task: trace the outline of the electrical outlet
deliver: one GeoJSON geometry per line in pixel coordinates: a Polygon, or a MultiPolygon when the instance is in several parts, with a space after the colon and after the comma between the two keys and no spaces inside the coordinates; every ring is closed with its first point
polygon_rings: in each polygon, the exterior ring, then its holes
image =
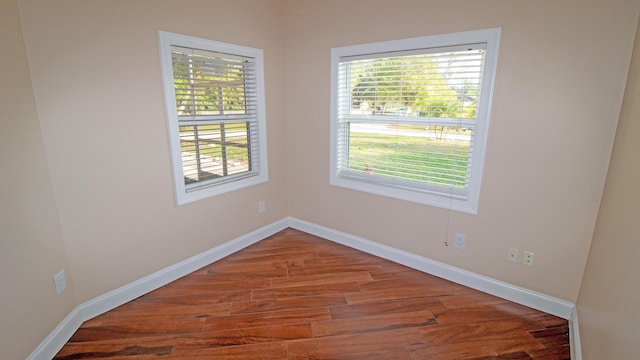
{"type": "Polygon", "coordinates": [[[518,254],[519,250],[514,248],[509,248],[507,260],[510,262],[515,263],[519,262],[518,261],[518,254]]]}
{"type": "Polygon", "coordinates": [[[67,285],[65,276],[64,271],[60,271],[59,273],[54,276],[54,282],[55,288],[57,295],[59,295],[66,289],[67,285]]]}
{"type": "Polygon", "coordinates": [[[454,239],[454,247],[455,247],[462,250],[464,249],[466,244],[467,236],[463,234],[456,233],[454,239]]]}
{"type": "Polygon", "coordinates": [[[529,266],[533,266],[534,265],[534,261],[535,253],[530,251],[524,251],[523,261],[523,265],[529,266]]]}
{"type": "Polygon", "coordinates": [[[266,210],[266,205],[264,200],[260,200],[258,203],[258,213],[264,213],[266,210]]]}

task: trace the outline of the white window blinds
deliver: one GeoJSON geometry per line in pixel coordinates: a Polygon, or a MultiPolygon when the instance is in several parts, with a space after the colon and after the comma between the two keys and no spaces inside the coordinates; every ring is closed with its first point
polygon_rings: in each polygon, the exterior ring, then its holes
{"type": "Polygon", "coordinates": [[[167,116],[171,146],[174,183],[178,205],[260,183],[268,180],[267,168],[264,93],[263,50],[167,32],[159,32],[160,45],[167,116]]]}
{"type": "Polygon", "coordinates": [[[342,47],[332,49],[332,129],[331,184],[422,203],[451,208],[474,213],[477,206],[495,68],[500,29],[489,29],[461,33],[440,35],[342,47]]]}
{"type": "Polygon", "coordinates": [[[341,129],[338,145],[340,175],[358,177],[397,186],[409,186],[427,189],[440,189],[462,197],[467,195],[469,176],[469,164],[472,158],[477,109],[484,57],[484,43],[461,46],[340,58],[338,86],[338,119],[341,129]]]}
{"type": "Polygon", "coordinates": [[[260,165],[257,153],[250,150],[257,147],[257,121],[256,76],[255,63],[252,58],[238,56],[176,46],[171,46],[173,70],[173,80],[179,129],[183,172],[187,191],[214,183],[228,181],[241,176],[249,176],[258,171],[260,165]]]}

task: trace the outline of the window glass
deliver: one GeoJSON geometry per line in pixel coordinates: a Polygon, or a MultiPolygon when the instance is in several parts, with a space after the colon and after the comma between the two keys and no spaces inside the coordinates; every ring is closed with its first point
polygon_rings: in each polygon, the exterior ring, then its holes
{"type": "Polygon", "coordinates": [[[338,185],[438,206],[446,206],[472,213],[476,211],[488,121],[489,108],[497,48],[497,29],[432,37],[426,37],[332,49],[332,56],[332,183],[338,185]]]}
{"type": "Polygon", "coordinates": [[[264,137],[264,112],[262,62],[262,50],[176,34],[161,32],[160,36],[168,120],[171,139],[175,186],[178,203],[184,203],[266,181],[266,147],[264,137]]]}

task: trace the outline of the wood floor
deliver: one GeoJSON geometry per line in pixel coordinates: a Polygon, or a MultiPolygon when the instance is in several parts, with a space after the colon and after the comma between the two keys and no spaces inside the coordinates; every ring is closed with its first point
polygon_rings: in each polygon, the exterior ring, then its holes
{"type": "Polygon", "coordinates": [[[288,229],[83,324],[58,354],[57,359],[251,359],[570,359],[567,321],[496,297],[485,294],[293,229],[288,229]]]}

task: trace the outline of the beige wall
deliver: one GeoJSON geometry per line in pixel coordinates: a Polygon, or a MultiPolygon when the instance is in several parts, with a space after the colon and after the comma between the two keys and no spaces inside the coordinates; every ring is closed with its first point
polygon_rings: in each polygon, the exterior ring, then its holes
{"type": "Polygon", "coordinates": [[[287,215],[284,143],[283,88],[282,8],[279,0],[161,1],[94,1],[72,0],[53,1],[23,0],[20,5],[25,40],[54,190],[79,303],[83,302],[270,223],[287,215]],[[270,182],[178,207],[174,200],[166,120],[164,110],[158,42],[159,29],[264,49],[269,167],[270,182]],[[258,215],[257,206],[259,200],[266,200],[267,212],[258,215]]]}
{"type": "Polygon", "coordinates": [[[640,153],[640,144],[635,136],[640,136],[640,29],[638,31],[620,119],[618,127],[604,194],[577,304],[583,359],[587,360],[610,359],[640,359],[640,343],[637,338],[640,333],[640,313],[637,308],[640,303],[640,289],[638,285],[640,244],[640,188],[640,163],[637,158],[640,153]]]}
{"type": "MultiPolygon", "coordinates": [[[[11,290],[0,292],[0,358],[19,359],[27,355],[76,305],[274,221],[290,215],[570,301],[576,301],[593,232],[613,142],[640,5],[635,0],[538,2],[499,0],[437,2],[420,0],[214,0],[60,1],[19,0],[20,18],[14,0],[3,0],[0,10],[2,46],[0,100],[0,158],[2,162],[0,278],[11,290]],[[329,54],[332,47],[367,42],[502,26],[502,38],[482,190],[478,215],[468,215],[329,186],[329,54]],[[270,182],[179,207],[174,200],[157,43],[157,30],[171,31],[265,49],[269,167],[270,182]],[[506,262],[508,247],[536,251],[536,265],[532,268],[506,262]],[[51,277],[62,268],[67,271],[71,289],[56,297],[51,277]],[[470,236],[463,252],[442,244],[457,231],[470,236]],[[267,200],[267,213],[257,214],[257,201],[267,200]]],[[[599,337],[609,339],[602,348],[612,348],[639,329],[612,326],[638,298],[638,293],[619,284],[633,283],[631,254],[638,251],[632,216],[635,204],[619,195],[632,190],[637,176],[620,172],[621,164],[630,164],[637,149],[622,133],[632,134],[638,112],[631,100],[639,83],[637,70],[631,76],[611,172],[579,301],[583,336],[592,348],[599,337]],[[616,310],[618,297],[626,298],[616,310]],[[611,291],[615,297],[597,295],[611,291]]]]}
{"type": "Polygon", "coordinates": [[[640,2],[634,1],[518,1],[324,0],[285,0],[285,109],[288,137],[288,172],[290,215],[450,264],[471,271],[570,301],[576,300],[599,205],[619,111],[640,2]],[[338,46],[501,26],[502,33],[486,159],[478,215],[468,215],[329,186],[329,90],[330,48],[338,46]],[[534,268],[506,262],[508,247],[534,251],[536,255],[534,268]],[[465,251],[443,246],[446,235],[451,239],[456,231],[469,235],[465,251]]]}
{"type": "Polygon", "coordinates": [[[0,359],[25,359],[37,346],[71,311],[75,305],[74,293],[67,259],[52,189],[40,130],[21,30],[16,0],[2,0],[0,4],[0,137],[0,285],[0,359]],[[65,270],[70,287],[58,297],[54,291],[53,276],[61,270],[65,270]]]}

